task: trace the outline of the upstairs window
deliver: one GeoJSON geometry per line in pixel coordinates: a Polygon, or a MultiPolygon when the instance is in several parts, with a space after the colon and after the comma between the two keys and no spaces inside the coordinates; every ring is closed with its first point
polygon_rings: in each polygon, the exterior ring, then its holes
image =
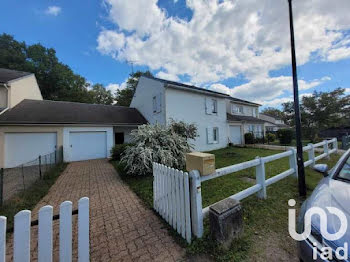
{"type": "Polygon", "coordinates": [[[232,113],[235,114],[243,114],[243,106],[232,105],[232,113]]]}
{"type": "Polygon", "coordinates": [[[216,99],[212,99],[212,113],[216,114],[217,112],[217,100],[216,99]]]}
{"type": "Polygon", "coordinates": [[[157,111],[157,98],[155,95],[153,98],[153,113],[156,113],[157,111]]]}
{"type": "Polygon", "coordinates": [[[157,113],[161,112],[161,98],[160,93],[159,95],[153,96],[153,113],[157,113]]]}
{"type": "Polygon", "coordinates": [[[218,110],[217,105],[218,107],[217,102],[217,100],[216,99],[212,99],[206,98],[205,101],[205,106],[206,114],[217,114],[218,110]]]}

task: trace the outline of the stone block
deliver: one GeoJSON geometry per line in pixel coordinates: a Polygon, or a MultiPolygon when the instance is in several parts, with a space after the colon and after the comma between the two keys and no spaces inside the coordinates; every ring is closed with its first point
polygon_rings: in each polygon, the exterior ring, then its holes
{"type": "Polygon", "coordinates": [[[239,237],[243,232],[243,219],[242,208],[240,202],[231,198],[227,198],[217,203],[210,207],[209,212],[210,227],[211,237],[227,249],[231,246],[233,240],[239,237]]]}

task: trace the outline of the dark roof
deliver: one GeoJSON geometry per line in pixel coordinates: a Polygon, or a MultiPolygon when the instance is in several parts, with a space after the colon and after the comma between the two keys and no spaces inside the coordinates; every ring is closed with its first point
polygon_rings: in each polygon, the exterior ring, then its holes
{"type": "Polygon", "coordinates": [[[230,96],[229,95],[229,99],[233,101],[243,103],[257,106],[261,106],[260,104],[252,102],[245,100],[240,99],[230,96]]]}
{"type": "Polygon", "coordinates": [[[243,121],[248,122],[261,123],[262,123],[266,122],[261,119],[251,116],[238,115],[234,115],[227,113],[227,120],[230,121],[236,121],[240,122],[243,121]]]}
{"type": "Polygon", "coordinates": [[[153,80],[159,81],[165,84],[179,86],[187,88],[194,90],[205,92],[207,92],[218,95],[227,97],[231,97],[229,95],[219,92],[207,89],[185,84],[173,81],[157,78],[156,77],[144,76],[145,77],[151,79],[155,79],[153,80]]]}
{"type": "Polygon", "coordinates": [[[264,113],[260,113],[260,115],[264,115],[275,119],[278,120],[283,120],[281,118],[268,114],[264,113]]]}
{"type": "Polygon", "coordinates": [[[216,95],[220,95],[237,102],[245,103],[253,105],[260,106],[260,104],[254,103],[249,101],[236,98],[233,97],[224,93],[219,92],[207,89],[181,83],[173,81],[157,78],[155,77],[145,76],[143,76],[147,78],[156,80],[161,82],[165,84],[179,86],[195,90],[212,93],[216,95]]]}
{"type": "Polygon", "coordinates": [[[29,75],[33,74],[32,73],[19,71],[15,70],[5,69],[4,68],[0,68],[0,83],[6,83],[12,80],[13,80],[29,75]]]}
{"type": "Polygon", "coordinates": [[[133,108],[109,105],[89,104],[71,102],[67,102],[43,100],[23,100],[23,101],[11,109],[0,115],[0,125],[9,124],[94,124],[101,125],[105,124],[112,125],[138,125],[147,123],[146,119],[141,114],[137,109],[133,108]]]}

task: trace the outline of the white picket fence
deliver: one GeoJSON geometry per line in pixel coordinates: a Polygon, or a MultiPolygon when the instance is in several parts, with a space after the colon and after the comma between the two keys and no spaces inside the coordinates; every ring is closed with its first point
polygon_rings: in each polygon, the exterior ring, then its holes
{"type": "MultiPolygon", "coordinates": [[[[207,176],[200,176],[200,173],[196,170],[190,172],[191,190],[191,213],[192,231],[195,236],[200,238],[203,234],[203,217],[207,216],[209,212],[209,207],[202,209],[201,183],[205,181],[213,179],[250,168],[255,167],[256,171],[256,184],[229,197],[237,200],[241,200],[256,193],[258,198],[264,199],[267,197],[266,188],[271,185],[291,175],[293,175],[296,179],[298,176],[298,170],[296,158],[296,149],[291,147],[288,151],[264,157],[258,157],[254,160],[248,161],[222,168],[216,170],[216,172],[207,176]],[[287,157],[289,158],[289,168],[281,173],[266,179],[265,174],[265,164],[274,161],[287,157]]],[[[304,147],[303,146],[303,151],[308,153],[308,160],[304,162],[304,166],[311,166],[315,164],[315,162],[326,157],[333,153],[337,152],[337,139],[335,138],[330,140],[326,140],[316,144],[310,144],[304,147]],[[319,147],[323,148],[321,155],[315,156],[315,152],[319,147]]]]}
{"type": "Polygon", "coordinates": [[[156,163],[153,163],[153,173],[154,179],[153,184],[154,208],[160,215],[164,219],[189,243],[191,242],[191,228],[190,205],[189,177],[188,173],[156,163]]]}
{"type": "MultiPolygon", "coordinates": [[[[13,262],[19,262],[30,261],[31,211],[27,210],[22,210],[15,215],[14,224],[13,262]]],[[[38,262],[49,262],[53,260],[53,207],[49,205],[43,207],[39,210],[38,229],[38,262]]],[[[72,261],[72,201],[66,201],[60,204],[59,221],[59,260],[66,262],[72,261]]],[[[89,198],[83,196],[78,203],[78,261],[83,262],[89,261],[89,198]]],[[[0,262],[5,262],[6,252],[6,228],[7,218],[3,216],[0,216],[0,262]]]]}

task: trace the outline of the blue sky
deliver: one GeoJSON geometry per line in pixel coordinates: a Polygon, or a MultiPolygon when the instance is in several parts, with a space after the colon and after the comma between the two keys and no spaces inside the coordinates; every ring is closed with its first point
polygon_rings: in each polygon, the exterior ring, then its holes
{"type": "MultiPolygon", "coordinates": [[[[33,1],[3,0],[0,21],[0,33],[7,33],[28,44],[39,43],[56,50],[58,58],[92,83],[102,83],[114,91],[125,86],[124,82],[132,68],[126,61],[135,61],[135,70],[149,69],[158,77],[187,82],[227,93],[234,96],[255,101],[267,105],[276,106],[292,98],[288,21],[286,1],[267,0],[257,1],[252,0],[238,1],[151,0],[59,1],[33,1]]],[[[337,0],[337,6],[326,0],[294,1],[296,38],[301,94],[310,95],[314,90],[328,91],[340,86],[350,91],[350,86],[348,73],[350,64],[350,19],[346,10],[350,10],[350,0],[337,0]]]]}

